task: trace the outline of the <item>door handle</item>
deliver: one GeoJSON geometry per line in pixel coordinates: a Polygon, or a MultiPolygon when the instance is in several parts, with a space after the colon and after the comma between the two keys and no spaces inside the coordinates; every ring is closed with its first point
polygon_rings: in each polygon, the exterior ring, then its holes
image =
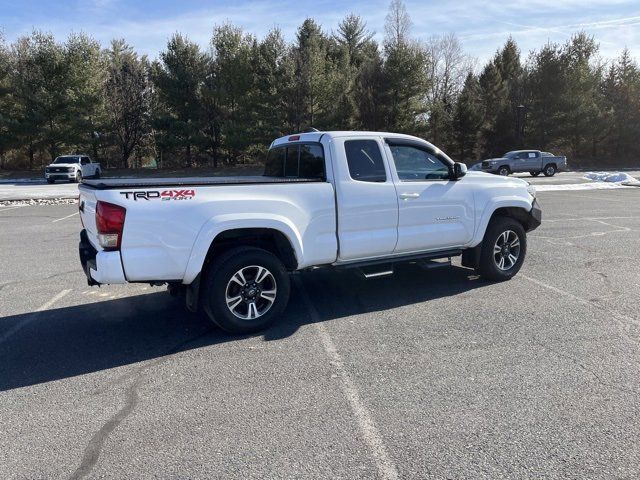
{"type": "Polygon", "coordinates": [[[415,199],[420,197],[420,194],[418,193],[402,193],[398,196],[402,199],[415,199]]]}

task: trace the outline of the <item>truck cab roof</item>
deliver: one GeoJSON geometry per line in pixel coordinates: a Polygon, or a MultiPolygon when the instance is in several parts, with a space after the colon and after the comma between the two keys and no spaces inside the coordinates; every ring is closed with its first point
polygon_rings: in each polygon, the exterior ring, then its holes
{"type": "Polygon", "coordinates": [[[320,142],[323,137],[336,138],[340,138],[347,137],[351,138],[364,137],[380,137],[398,139],[402,139],[417,142],[423,144],[435,152],[444,154],[441,150],[429,142],[421,138],[415,136],[404,134],[387,132],[371,131],[318,131],[316,132],[311,132],[295,133],[277,138],[271,143],[270,148],[272,148],[294,142],[320,142]]]}

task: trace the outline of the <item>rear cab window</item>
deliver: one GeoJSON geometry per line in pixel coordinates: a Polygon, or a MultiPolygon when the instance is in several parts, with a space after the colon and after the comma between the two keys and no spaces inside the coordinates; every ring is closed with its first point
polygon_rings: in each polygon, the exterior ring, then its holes
{"type": "Polygon", "coordinates": [[[268,177],[291,178],[320,180],[324,181],[326,177],[324,153],[322,146],[318,143],[299,143],[297,144],[289,144],[273,147],[268,152],[263,175],[268,177]]]}

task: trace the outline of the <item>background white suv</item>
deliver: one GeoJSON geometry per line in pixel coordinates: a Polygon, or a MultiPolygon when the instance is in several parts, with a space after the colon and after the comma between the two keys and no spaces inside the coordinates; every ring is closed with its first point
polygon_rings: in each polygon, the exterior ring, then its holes
{"type": "Polygon", "coordinates": [[[57,180],[68,180],[72,182],[79,182],[84,178],[99,178],[101,174],[101,168],[100,164],[91,160],[89,156],[85,155],[67,155],[57,157],[54,162],[45,168],[45,178],[49,184],[53,183],[57,180]]]}

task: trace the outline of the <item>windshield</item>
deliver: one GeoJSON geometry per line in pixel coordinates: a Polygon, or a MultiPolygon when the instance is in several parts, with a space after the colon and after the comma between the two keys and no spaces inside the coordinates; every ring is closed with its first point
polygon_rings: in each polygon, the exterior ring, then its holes
{"type": "Polygon", "coordinates": [[[62,164],[79,163],[80,157],[72,156],[60,156],[62,157],[57,157],[53,163],[56,164],[62,164]]]}
{"type": "Polygon", "coordinates": [[[512,158],[516,158],[518,152],[509,152],[504,155],[504,158],[508,158],[510,159],[512,158]]]}

